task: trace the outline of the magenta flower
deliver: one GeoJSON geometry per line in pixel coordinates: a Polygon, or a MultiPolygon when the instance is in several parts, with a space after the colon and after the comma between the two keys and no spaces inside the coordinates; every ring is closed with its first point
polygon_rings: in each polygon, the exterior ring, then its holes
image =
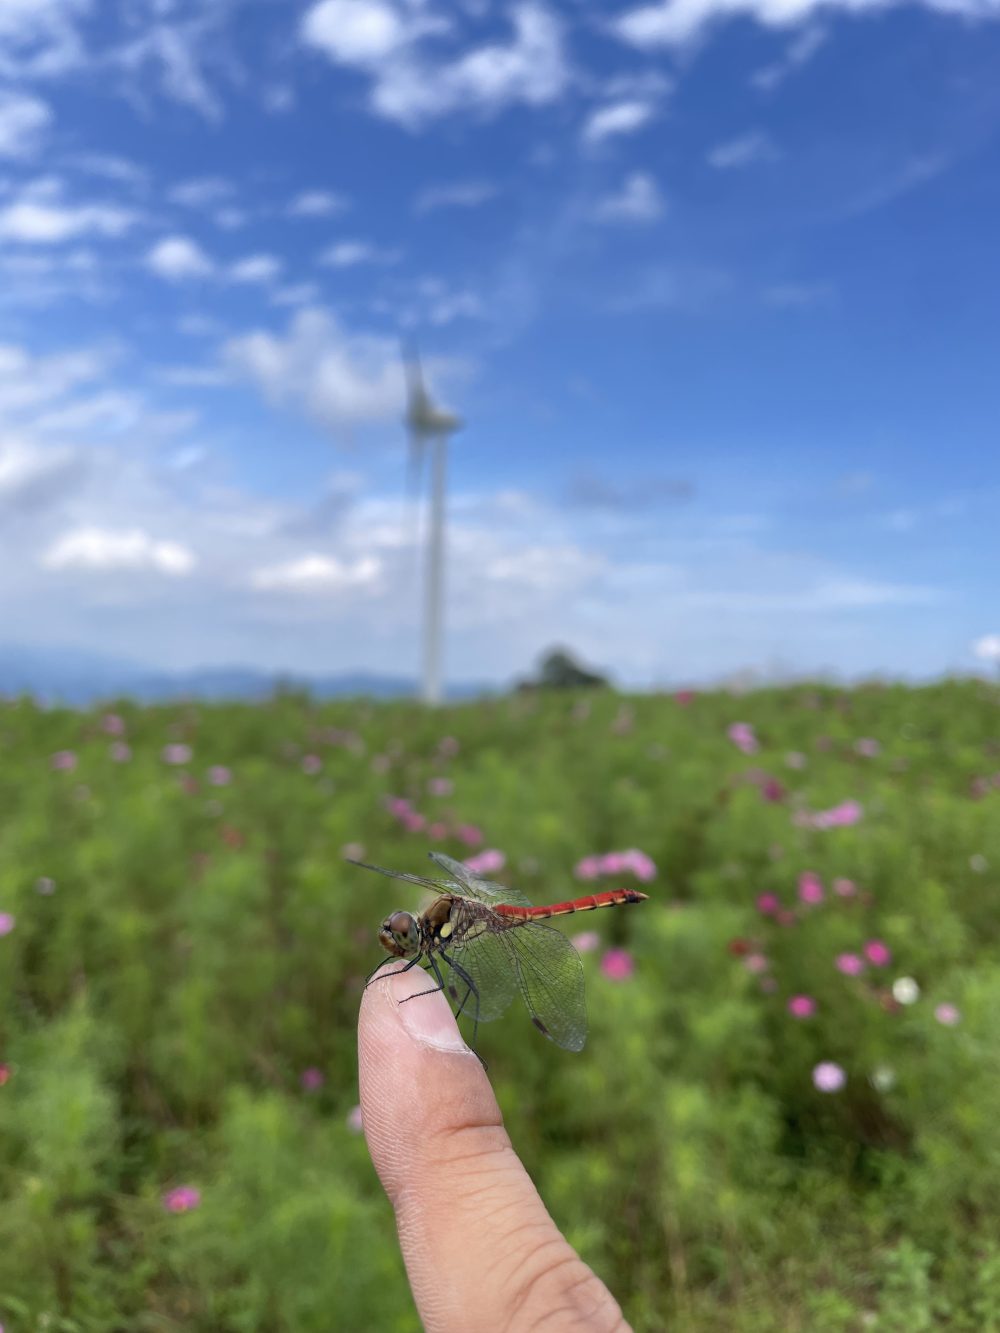
{"type": "Polygon", "coordinates": [[[755,735],[752,725],[744,722],[737,722],[730,725],[727,731],[727,736],[732,743],[745,754],[755,753],[759,747],[759,743],[755,735]]]}
{"type": "Polygon", "coordinates": [[[752,953],[747,955],[744,961],[744,966],[751,974],[758,975],[767,971],[770,966],[770,961],[765,955],[758,953],[752,953]]]}
{"type": "Polygon", "coordinates": [[[627,980],[633,975],[635,968],[634,960],[629,952],[623,949],[614,948],[608,950],[603,956],[600,966],[602,974],[609,979],[617,981],[627,980]]]}
{"type": "Polygon", "coordinates": [[[948,1026],[955,1026],[961,1022],[961,1015],[959,1009],[953,1004],[945,1002],[938,1005],[934,1011],[934,1015],[937,1021],[943,1025],[948,1026]]]}
{"type": "Polygon", "coordinates": [[[597,879],[601,873],[601,861],[599,857],[592,855],[579,860],[574,871],[575,876],[581,880],[590,881],[597,879]]]}
{"type": "Polygon", "coordinates": [[[311,1092],[316,1091],[324,1085],[325,1081],[325,1075],[319,1068],[311,1066],[304,1069],[300,1076],[300,1084],[305,1091],[311,1092]]]}
{"type": "Polygon", "coordinates": [[[16,917],[10,913],[4,912],[0,912],[0,936],[4,936],[8,935],[14,930],[16,923],[16,917]]]}
{"type": "Polygon", "coordinates": [[[77,766],[78,761],[75,752],[68,750],[56,751],[52,756],[50,760],[51,768],[55,771],[73,771],[77,766]]]}
{"type": "Polygon", "coordinates": [[[209,784],[215,786],[226,786],[230,784],[232,775],[231,771],[228,767],[221,765],[215,765],[209,768],[207,775],[209,784]]]}
{"type": "Polygon", "coordinates": [[[464,862],[467,868],[475,874],[485,875],[501,871],[506,863],[506,857],[501,851],[494,849],[487,849],[468,859],[464,862]]]}
{"type": "Polygon", "coordinates": [[[875,939],[865,943],[863,951],[867,959],[875,966],[887,966],[891,961],[892,956],[890,949],[880,940],[875,939]]]}
{"type": "Polygon", "coordinates": [[[790,998],[787,1005],[788,1011],[794,1018],[805,1019],[812,1017],[816,1010],[816,1001],[811,997],[804,995],[797,995],[790,998]]]}
{"type": "Polygon", "coordinates": [[[440,821],[435,821],[430,824],[427,829],[428,835],[432,840],[440,841],[445,839],[448,834],[448,828],[446,824],[440,821]]]}
{"type": "Polygon", "coordinates": [[[808,871],[799,876],[798,889],[799,898],[802,902],[813,905],[820,903],[824,900],[824,892],[821,880],[815,872],[808,871]]]}
{"type": "Polygon", "coordinates": [[[854,744],[854,750],[859,756],[873,758],[878,756],[881,751],[880,743],[875,738],[859,738],[854,744]]]}
{"type": "Polygon", "coordinates": [[[165,746],[162,751],[162,758],[165,763],[172,765],[182,765],[190,762],[193,752],[189,745],[182,743],[173,743],[165,746]]]}
{"type": "Polygon", "coordinates": [[[481,829],[475,825],[467,824],[461,824],[456,830],[456,837],[463,843],[468,846],[476,847],[481,845],[485,839],[481,829]]]}
{"type": "Polygon", "coordinates": [[[11,1066],[5,1062],[0,1062],[0,1087],[5,1086],[12,1074],[11,1066]]]}
{"type": "Polygon", "coordinates": [[[624,853],[616,852],[610,852],[603,855],[600,859],[601,874],[617,876],[626,872],[630,866],[624,853]]]}
{"type": "Polygon", "coordinates": [[[848,800],[826,810],[811,813],[807,812],[800,812],[795,815],[794,821],[798,826],[826,829],[856,825],[863,816],[863,808],[857,801],[848,800]]]}
{"type": "Polygon", "coordinates": [[[201,1193],[197,1188],[189,1186],[179,1186],[167,1192],[163,1197],[163,1205],[167,1211],[176,1214],[184,1213],[194,1210],[201,1204],[201,1193]]]}
{"type": "Polygon", "coordinates": [[[132,753],[131,748],[125,741],[115,741],[109,748],[109,753],[112,760],[117,763],[128,762],[131,758],[132,753]]]}
{"type": "Polygon", "coordinates": [[[322,761],[320,757],[314,754],[306,754],[301,761],[301,767],[303,772],[308,775],[314,775],[319,773],[322,768],[322,761]]]}
{"type": "Polygon", "coordinates": [[[676,703],[683,707],[686,707],[693,703],[697,696],[697,692],[692,689],[683,689],[675,692],[674,697],[676,703]]]}
{"type": "Polygon", "coordinates": [[[424,816],[413,810],[409,810],[399,819],[403,826],[408,832],[420,832],[424,830],[427,821],[424,816]]]}
{"type": "Polygon", "coordinates": [[[580,954],[584,954],[594,952],[600,947],[601,937],[598,932],[590,930],[577,933],[571,937],[571,942],[580,954]]]}
{"type": "Polygon", "coordinates": [[[401,797],[388,797],[386,800],[386,807],[390,814],[395,818],[400,819],[411,811],[412,807],[411,803],[408,799],[401,797]]]}
{"type": "Polygon", "coordinates": [[[858,954],[847,952],[838,955],[835,961],[835,965],[842,974],[852,976],[858,976],[864,969],[865,965],[864,961],[858,954]]]}
{"type": "Polygon", "coordinates": [[[756,905],[758,910],[765,915],[775,915],[779,910],[781,905],[779,899],[776,894],[769,892],[760,894],[757,898],[756,905]]]}
{"type": "Polygon", "coordinates": [[[844,878],[836,878],[833,882],[833,888],[836,895],[846,898],[856,896],[857,892],[857,886],[852,880],[844,878]]]}
{"type": "Polygon", "coordinates": [[[759,786],[759,790],[763,799],[770,803],[780,803],[785,797],[786,793],[784,787],[775,777],[765,776],[759,786]]]}
{"type": "Polygon", "coordinates": [[[428,784],[428,790],[431,795],[439,797],[446,797],[451,795],[453,791],[453,783],[449,778],[443,777],[433,777],[428,784]]]}
{"type": "Polygon", "coordinates": [[[363,1131],[363,1122],[362,1113],[360,1105],[355,1105],[350,1111],[346,1118],[346,1122],[347,1126],[352,1132],[359,1133],[363,1131]]]}
{"type": "Polygon", "coordinates": [[[843,1088],[846,1082],[846,1075],[844,1070],[837,1064],[831,1061],[825,1061],[816,1065],[812,1072],[812,1080],[817,1090],[826,1093],[831,1093],[839,1091],[843,1088]]]}
{"type": "Polygon", "coordinates": [[[630,871],[641,882],[649,882],[655,878],[657,872],[655,864],[647,854],[637,849],[633,848],[626,851],[623,855],[625,862],[625,869],[630,871]]]}
{"type": "Polygon", "coordinates": [[[113,713],[109,713],[104,716],[101,723],[102,729],[107,735],[116,736],[120,736],[124,735],[126,729],[124,719],[118,715],[113,713]]]}

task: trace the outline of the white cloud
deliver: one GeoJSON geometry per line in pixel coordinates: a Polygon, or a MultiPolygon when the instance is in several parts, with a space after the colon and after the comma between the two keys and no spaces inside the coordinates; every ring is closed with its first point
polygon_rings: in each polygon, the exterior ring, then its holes
{"type": "Polygon", "coordinates": [[[650,121],[654,113],[654,105],[648,101],[631,99],[615,102],[597,109],[591,113],[584,125],[582,136],[585,142],[594,145],[613,137],[635,133],[650,121]]]}
{"type": "Polygon", "coordinates": [[[418,213],[426,213],[437,209],[450,207],[469,208],[478,207],[497,195],[497,187],[489,182],[480,180],[469,181],[429,187],[423,190],[418,196],[414,204],[414,210],[418,213]]]}
{"type": "MultiPolygon", "coordinates": [[[[819,12],[839,8],[851,13],[876,12],[902,0],[660,0],[628,11],[612,23],[612,28],[622,40],[643,50],[683,45],[697,38],[711,25],[740,16],[748,16],[767,27],[788,28],[807,22],[819,12]]],[[[1000,17],[999,0],[919,0],[927,7],[942,13],[979,18],[1000,17]]]]}
{"type": "Polygon", "coordinates": [[[62,74],[83,62],[84,53],[72,20],[90,10],[90,0],[4,0],[0,5],[0,73],[9,78],[34,77],[50,77],[62,74]]]}
{"type": "Polygon", "coordinates": [[[665,203],[656,181],[649,173],[637,171],[627,177],[619,191],[600,200],[597,205],[595,215],[598,221],[613,223],[645,223],[655,221],[665,212],[665,203]]]}
{"type": "Polygon", "coordinates": [[[751,83],[763,91],[772,91],[794,72],[809,62],[826,42],[826,34],[820,27],[807,28],[790,43],[783,57],[770,65],[760,69],[751,76],[751,83]]]}
{"type": "Polygon", "coordinates": [[[974,655],[981,660],[993,663],[995,665],[1000,666],[1000,634],[989,634],[977,639],[973,646],[974,655]]]}
{"type": "Polygon", "coordinates": [[[363,264],[386,264],[395,262],[398,258],[398,251],[384,250],[369,243],[357,240],[349,240],[337,243],[323,251],[319,258],[319,263],[338,268],[352,267],[363,264]]]}
{"type": "Polygon", "coordinates": [[[230,198],[235,191],[231,182],[221,177],[212,176],[189,179],[171,188],[167,197],[173,203],[197,209],[210,207],[230,198]]]}
{"type": "Polygon", "coordinates": [[[513,36],[507,43],[497,42],[474,48],[453,59],[435,59],[426,49],[426,38],[449,30],[451,21],[432,15],[421,6],[405,5],[396,0],[323,0],[306,13],[301,30],[303,39],[337,63],[360,68],[372,77],[370,103],[375,113],[413,129],[433,119],[466,107],[492,114],[514,103],[537,106],[558,100],[569,84],[569,71],[562,49],[562,29],[557,19],[544,5],[527,0],[512,8],[513,36]]]}
{"type": "Polygon", "coordinates": [[[18,438],[0,439],[0,510],[7,513],[39,510],[78,485],[87,466],[84,456],[77,450],[64,447],[44,448],[18,438]]]}
{"type": "Polygon", "coordinates": [[[228,271],[229,278],[234,282],[267,284],[275,280],[281,273],[284,261],[273,255],[262,253],[249,256],[231,265],[228,271]]]}
{"type": "MultiPolygon", "coordinates": [[[[211,14],[187,23],[153,23],[141,37],[117,48],[113,53],[114,62],[133,75],[141,75],[145,84],[147,65],[159,72],[162,89],[170,98],[199,112],[206,120],[219,121],[222,116],[222,107],[202,68],[199,47],[207,24],[223,13],[220,5],[217,16],[211,14]]],[[[162,7],[167,12],[172,6],[168,0],[162,7]]]]}
{"type": "Polygon", "coordinates": [[[163,239],[151,248],[146,257],[147,266],[159,276],[170,281],[179,281],[209,277],[214,273],[214,264],[197,243],[185,236],[172,236],[163,239]]]}
{"type": "Polygon", "coordinates": [[[0,238],[32,245],[54,245],[86,235],[119,237],[132,228],[138,219],[133,210],[107,204],[71,204],[60,201],[61,187],[57,181],[46,181],[41,183],[49,188],[26,188],[18,198],[0,210],[0,238]]]}
{"type": "Polygon", "coordinates": [[[302,191],[293,198],[288,207],[288,215],[292,217],[327,217],[341,213],[349,207],[348,202],[344,196],[327,191],[318,190],[302,191]]]}
{"type": "Polygon", "coordinates": [[[235,372],[253,381],[269,401],[282,405],[291,404],[328,427],[339,428],[353,422],[387,420],[398,416],[403,406],[403,380],[398,348],[393,340],[349,335],[323,310],[306,309],[295,315],[284,338],[261,330],[229,340],[222,349],[225,362],[235,372]]]}
{"type": "Polygon", "coordinates": [[[196,562],[193,552],[177,542],[157,540],[141,529],[111,530],[94,527],[83,527],[67,533],[55,541],[42,556],[42,566],[52,570],[77,569],[96,571],[118,570],[129,571],[153,571],[173,576],[187,575],[194,569],[196,562]]]}
{"type": "Polygon", "coordinates": [[[349,562],[325,555],[313,553],[282,563],[257,569],[251,576],[251,585],[258,590],[276,590],[300,593],[316,593],[335,592],[350,588],[369,587],[376,583],[382,571],[382,562],[373,556],[364,556],[349,562]]]}
{"type": "Polygon", "coordinates": [[[9,91],[0,92],[0,156],[18,158],[30,157],[36,153],[53,119],[50,107],[36,96],[9,91]]]}
{"type": "Polygon", "coordinates": [[[720,144],[713,148],[707,155],[708,165],[720,170],[726,170],[775,161],[779,155],[776,148],[768,136],[760,131],[752,131],[720,144]]]}

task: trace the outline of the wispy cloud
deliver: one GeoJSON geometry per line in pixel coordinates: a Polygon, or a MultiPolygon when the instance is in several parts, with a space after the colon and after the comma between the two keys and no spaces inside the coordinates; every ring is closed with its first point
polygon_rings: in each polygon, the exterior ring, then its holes
{"type": "Polygon", "coordinates": [[[201,279],[212,276],[216,269],[215,264],[198,244],[190,238],[182,235],[174,235],[163,239],[155,244],[146,255],[146,266],[158,276],[169,281],[184,281],[201,279]]]}
{"type": "Polygon", "coordinates": [[[0,94],[0,157],[25,158],[35,155],[41,146],[45,135],[53,121],[53,114],[47,103],[32,95],[6,90],[0,94]]]}
{"type": "Polygon", "coordinates": [[[122,236],[138,222],[139,216],[135,210],[104,202],[71,202],[66,199],[64,185],[56,178],[43,178],[24,187],[14,199],[0,210],[0,238],[33,246],[57,245],[89,236],[114,238],[122,236]]]}
{"type": "Polygon", "coordinates": [[[569,69],[563,50],[562,27],[554,13],[534,0],[523,0],[511,10],[513,32],[510,40],[473,47],[458,57],[443,58],[431,49],[431,38],[453,30],[452,20],[398,0],[321,0],[305,13],[300,32],[305,43],[324,53],[331,61],[363,70],[371,76],[370,107],[378,115],[415,130],[437,118],[466,108],[489,114],[517,104],[539,106],[558,100],[569,85],[569,69]]]}
{"type": "Polygon", "coordinates": [[[345,196],[333,192],[321,190],[309,190],[298,193],[289,203],[287,213],[292,218],[320,218],[334,216],[347,210],[349,202],[345,196]]]}
{"type": "Polygon", "coordinates": [[[595,206],[594,216],[597,221],[607,223],[644,224],[654,222],[665,213],[666,204],[655,178],[647,172],[637,171],[628,175],[618,190],[600,199],[595,206]]]}
{"type": "Polygon", "coordinates": [[[399,251],[381,248],[371,243],[355,239],[334,243],[320,254],[319,262],[324,265],[336,268],[344,268],[355,267],[359,265],[388,264],[394,263],[399,257],[399,251]]]}
{"type": "Polygon", "coordinates": [[[174,541],[157,539],[141,529],[111,530],[87,527],[69,532],[57,539],[41,558],[43,566],[52,570],[75,569],[89,571],[151,571],[175,577],[190,574],[197,563],[194,555],[188,548],[174,541]]]}
{"type": "Polygon", "coordinates": [[[754,130],[717,145],[708,152],[707,159],[709,165],[718,170],[730,170],[776,161],[780,155],[776,147],[768,135],[761,131],[754,130]]]}
{"type": "Polygon", "coordinates": [[[613,102],[592,111],[585,122],[582,132],[584,142],[591,145],[600,144],[611,138],[634,134],[648,124],[655,114],[655,104],[647,100],[629,99],[613,102]]]}
{"type": "Polygon", "coordinates": [[[775,62],[756,71],[751,77],[752,85],[763,91],[772,91],[785,81],[788,77],[811,61],[827,40],[827,33],[819,27],[811,27],[806,29],[789,44],[782,58],[775,62]]]}

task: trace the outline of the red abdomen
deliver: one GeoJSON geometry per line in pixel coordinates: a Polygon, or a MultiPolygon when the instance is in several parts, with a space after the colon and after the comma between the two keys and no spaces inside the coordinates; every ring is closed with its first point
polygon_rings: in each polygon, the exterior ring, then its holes
{"type": "Polygon", "coordinates": [[[493,909],[500,915],[525,921],[546,919],[555,916],[625,904],[636,903],[647,899],[649,895],[633,889],[614,889],[551,905],[525,907],[507,904],[499,904],[493,909]]]}

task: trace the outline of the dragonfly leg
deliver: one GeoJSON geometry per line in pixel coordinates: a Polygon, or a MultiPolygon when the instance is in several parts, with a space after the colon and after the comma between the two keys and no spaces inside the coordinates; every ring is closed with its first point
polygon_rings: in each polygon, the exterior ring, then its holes
{"type": "MultiPolygon", "coordinates": [[[[472,978],[460,964],[442,950],[442,958],[448,963],[452,970],[466,986],[466,992],[456,1012],[456,1018],[461,1016],[469,999],[470,995],[474,997],[475,1005],[472,1048],[475,1052],[478,1032],[480,1005],[479,991],[472,978]]],[[[486,1068],[485,1062],[479,1057],[484,1065],[486,1068]]]]}
{"type": "MultiPolygon", "coordinates": [[[[401,1004],[418,997],[445,990],[444,980],[436,961],[433,957],[428,957],[427,964],[429,969],[433,971],[438,984],[428,989],[405,997],[398,1002],[401,1004]]],[[[409,969],[407,968],[402,969],[403,972],[409,969]]],[[[420,960],[412,960],[415,962],[420,960]]],[[[409,966],[413,966],[412,962],[409,966]]]]}
{"type": "MultiPolygon", "coordinates": [[[[400,961],[397,957],[390,956],[380,962],[368,975],[365,980],[365,990],[375,980],[384,967],[391,963],[400,961]]],[[[405,966],[399,969],[400,974],[406,972],[421,961],[420,957],[408,961],[405,966]]]]}

